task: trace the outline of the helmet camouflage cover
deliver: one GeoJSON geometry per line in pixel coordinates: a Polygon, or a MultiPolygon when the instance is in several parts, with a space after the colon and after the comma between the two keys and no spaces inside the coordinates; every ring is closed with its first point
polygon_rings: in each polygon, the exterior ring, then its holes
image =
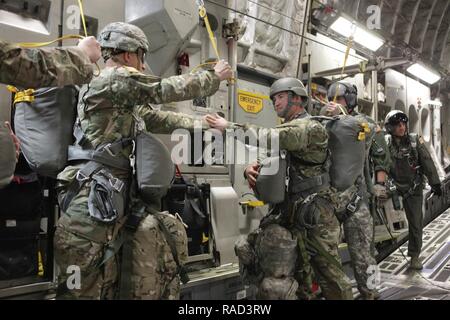
{"type": "Polygon", "coordinates": [[[122,50],[128,52],[135,52],[140,48],[144,50],[144,52],[148,52],[149,48],[149,43],[147,38],[144,32],[138,27],[134,25],[122,22],[113,22],[104,27],[99,36],[98,40],[102,48],[108,48],[118,50],[122,50]]]}

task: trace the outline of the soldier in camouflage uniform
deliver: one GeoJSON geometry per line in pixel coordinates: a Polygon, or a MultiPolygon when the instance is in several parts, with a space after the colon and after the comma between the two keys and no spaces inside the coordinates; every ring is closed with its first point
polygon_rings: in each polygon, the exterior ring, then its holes
{"type": "MultiPolygon", "coordinates": [[[[178,128],[193,129],[195,119],[183,114],[153,110],[147,103],[161,104],[168,102],[185,100],[211,95],[217,91],[221,81],[231,76],[231,69],[226,62],[220,60],[212,70],[161,79],[141,73],[144,69],[144,56],[149,47],[148,40],[142,30],[130,24],[116,22],[108,25],[101,31],[99,40],[106,65],[100,75],[82,88],[79,95],[78,114],[74,132],[77,140],[73,148],[73,153],[88,154],[93,152],[107,157],[107,162],[100,157],[93,161],[74,160],[58,176],[59,201],[63,212],[57,224],[55,235],[55,259],[60,270],[58,298],[112,299],[117,297],[118,274],[118,258],[117,251],[121,244],[121,229],[127,217],[124,211],[139,211],[145,217],[151,211],[131,192],[131,201],[127,201],[127,191],[131,174],[129,159],[132,149],[130,141],[134,133],[136,117],[142,119],[149,131],[157,133],[169,133],[178,128]],[[71,265],[78,266],[81,273],[81,288],[70,285],[71,278],[67,271],[71,265]]],[[[161,256],[162,252],[171,252],[167,242],[161,234],[161,225],[144,218],[138,226],[132,248],[134,254],[131,272],[131,298],[140,299],[177,298],[179,294],[179,279],[173,257],[161,256]],[[139,254],[147,261],[139,261],[139,254]]],[[[179,249],[180,260],[185,256],[186,248],[185,234],[180,234],[179,249]]],[[[69,149],[69,160],[78,158],[72,157],[69,149]]]]}
{"type": "MultiPolygon", "coordinates": [[[[269,214],[263,219],[257,232],[250,234],[247,240],[235,247],[242,264],[248,264],[257,276],[256,282],[259,287],[258,298],[265,299],[289,299],[306,298],[310,294],[311,274],[309,267],[310,262],[319,283],[323,294],[328,299],[352,299],[351,285],[341,266],[338,248],[340,225],[334,214],[335,195],[330,188],[327,164],[328,134],[322,123],[310,119],[305,109],[308,97],[305,89],[300,80],[293,78],[283,78],[275,82],[271,87],[270,95],[277,115],[285,120],[284,124],[269,130],[267,138],[269,149],[272,135],[279,134],[279,150],[286,150],[290,157],[290,181],[287,199],[280,204],[272,206],[269,214]],[[308,251],[311,257],[309,262],[308,251]]],[[[262,128],[254,125],[229,123],[224,119],[217,116],[206,116],[209,126],[221,129],[242,129],[257,135],[262,128]]],[[[255,186],[259,164],[252,164],[245,170],[251,188],[255,186]]]]}
{"type": "Polygon", "coordinates": [[[387,115],[385,121],[385,128],[388,133],[386,136],[392,159],[392,165],[390,168],[389,174],[393,179],[398,191],[403,199],[403,203],[409,226],[408,254],[411,258],[410,268],[417,270],[421,270],[423,266],[419,258],[422,245],[423,219],[423,191],[426,177],[433,193],[438,196],[442,196],[442,188],[438,173],[430,154],[425,145],[423,138],[413,133],[409,133],[407,128],[408,118],[406,114],[399,110],[392,110],[387,115]]]}
{"type": "MultiPolygon", "coordinates": [[[[370,133],[366,134],[366,158],[365,169],[355,185],[340,194],[340,200],[337,209],[337,216],[344,226],[344,232],[350,255],[356,282],[363,299],[371,300],[380,297],[375,288],[368,288],[368,280],[377,265],[374,255],[375,251],[374,244],[374,222],[369,208],[370,194],[374,193],[381,199],[386,196],[386,190],[384,184],[389,165],[390,158],[382,131],[372,118],[368,116],[355,111],[357,104],[357,88],[348,82],[338,82],[331,85],[328,91],[328,100],[333,101],[336,96],[336,103],[346,108],[347,113],[369,125],[370,133]],[[377,185],[373,186],[370,174],[370,167],[374,172],[377,185]]],[[[323,113],[327,115],[334,115],[340,113],[340,108],[333,102],[323,108],[323,113]]]]}
{"type": "MultiPolygon", "coordinates": [[[[35,88],[51,86],[62,86],[72,84],[80,85],[89,82],[92,77],[93,71],[91,63],[95,62],[99,59],[101,54],[99,45],[94,37],[88,37],[79,42],[78,47],[58,48],[32,49],[24,49],[4,41],[0,40],[0,83],[12,85],[24,88],[35,88]]],[[[19,151],[19,143],[8,126],[4,128],[3,123],[0,127],[0,148],[2,152],[0,156],[0,188],[4,187],[11,181],[15,166],[16,160],[14,153],[19,151]]]]}

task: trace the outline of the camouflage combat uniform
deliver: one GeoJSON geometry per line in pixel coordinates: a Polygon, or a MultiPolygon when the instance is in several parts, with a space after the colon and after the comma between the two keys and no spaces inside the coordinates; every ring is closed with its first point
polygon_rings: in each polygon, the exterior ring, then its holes
{"type": "MultiPolygon", "coordinates": [[[[259,299],[294,299],[298,297],[305,298],[310,288],[305,288],[305,282],[312,282],[307,279],[312,273],[308,269],[310,262],[326,299],[353,299],[350,281],[343,271],[338,252],[338,245],[340,233],[340,225],[334,213],[333,201],[336,201],[335,195],[327,184],[308,189],[308,193],[289,192],[289,200],[272,207],[269,214],[261,221],[260,229],[256,232],[262,235],[249,234],[248,240],[249,246],[255,246],[256,255],[254,260],[258,265],[249,266],[257,272],[264,270],[256,280],[259,284],[259,299]],[[265,230],[273,224],[283,227],[278,233],[273,230],[269,230],[274,248],[269,252],[259,249],[257,243],[266,237],[265,230]],[[293,258],[293,253],[288,250],[292,238],[295,240],[297,254],[294,268],[289,267],[293,258]],[[309,226],[302,225],[298,220],[309,221],[315,220],[313,216],[319,217],[317,223],[309,226]],[[279,257],[273,263],[269,261],[265,262],[270,256],[279,257]],[[310,205],[306,210],[302,210],[307,198],[310,205]],[[277,268],[271,270],[265,263],[274,264],[277,268]],[[274,282],[276,278],[283,282],[278,285],[274,282]],[[298,283],[286,280],[294,277],[298,283]],[[306,249],[311,255],[310,261],[308,256],[306,249]],[[307,215],[300,219],[301,214],[307,215]],[[296,286],[300,286],[297,293],[296,286]]],[[[270,148],[271,134],[279,134],[279,150],[285,150],[290,154],[291,162],[290,170],[303,180],[313,177],[328,174],[326,163],[327,158],[328,136],[326,129],[317,121],[308,119],[309,115],[304,111],[294,119],[270,130],[267,139],[270,148]]],[[[262,128],[253,125],[229,124],[231,129],[251,130],[256,137],[262,128]]]]}
{"type": "Polygon", "coordinates": [[[86,54],[79,47],[54,48],[24,49],[13,44],[0,40],[0,83],[13,85],[24,89],[70,85],[70,84],[79,85],[87,83],[91,80],[93,73],[93,66],[86,54]]]}
{"type": "MultiPolygon", "coordinates": [[[[207,71],[172,77],[155,82],[155,77],[145,75],[132,68],[126,67],[111,67],[103,70],[101,74],[80,90],[77,122],[82,130],[84,142],[94,148],[126,138],[132,137],[134,128],[133,113],[145,121],[147,130],[156,133],[169,133],[178,128],[193,129],[194,119],[187,115],[153,110],[147,103],[161,104],[166,102],[192,99],[201,96],[209,96],[219,88],[219,79],[213,72],[207,71]]],[[[124,212],[120,212],[118,219],[111,223],[96,221],[90,216],[91,210],[88,205],[91,180],[74,197],[58,222],[55,237],[55,258],[60,270],[60,298],[112,299],[116,297],[118,274],[117,254],[106,260],[106,254],[120,234],[123,223],[124,212]],[[69,278],[66,272],[69,265],[79,265],[81,269],[81,289],[67,290],[65,281],[69,278]]],[[[132,276],[145,267],[144,279],[133,277],[132,290],[132,297],[144,299],[176,298],[179,292],[170,288],[162,291],[161,286],[167,287],[166,279],[170,276],[179,287],[179,279],[173,262],[166,261],[157,255],[163,252],[171,252],[154,222],[144,219],[135,234],[134,247],[137,255],[146,250],[145,258],[153,257],[151,261],[138,261],[133,264],[132,276]],[[139,231],[144,228],[148,233],[139,231]],[[159,249],[152,251],[152,247],[159,249]]],[[[58,185],[60,204],[69,187],[84,164],[78,162],[67,167],[58,176],[58,185]]],[[[131,170],[121,170],[106,166],[103,167],[116,178],[126,181],[131,177],[131,170]]],[[[120,156],[127,160],[131,150],[131,145],[121,150],[120,156]]]]}

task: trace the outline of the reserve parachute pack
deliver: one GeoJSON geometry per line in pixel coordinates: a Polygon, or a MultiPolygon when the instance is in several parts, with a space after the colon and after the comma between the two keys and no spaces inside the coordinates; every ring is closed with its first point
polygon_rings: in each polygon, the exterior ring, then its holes
{"type": "Polygon", "coordinates": [[[14,100],[15,111],[14,116],[15,133],[21,143],[21,150],[31,169],[41,175],[55,178],[60,171],[63,170],[67,163],[67,151],[69,146],[73,141],[72,135],[73,127],[76,115],[76,108],[78,97],[78,88],[74,86],[66,86],[61,88],[56,87],[42,88],[34,90],[30,89],[23,91],[16,90],[14,100]]]}
{"type": "Polygon", "coordinates": [[[349,115],[340,115],[333,117],[325,117],[323,116],[311,117],[309,119],[320,121],[326,128],[329,136],[328,142],[329,156],[329,175],[322,175],[305,179],[300,178],[292,179],[289,172],[290,162],[292,161],[286,151],[281,151],[280,155],[264,159],[261,163],[258,177],[256,181],[255,194],[259,200],[272,204],[280,203],[284,201],[287,188],[289,184],[297,184],[289,187],[290,190],[297,190],[301,193],[308,193],[308,189],[313,190],[318,186],[329,183],[339,191],[343,191],[354,185],[358,177],[362,175],[365,161],[365,142],[366,136],[370,131],[369,125],[349,115]],[[280,168],[277,173],[273,174],[273,166],[280,168]]]}
{"type": "Polygon", "coordinates": [[[260,164],[259,174],[256,180],[255,189],[255,196],[260,200],[266,203],[275,204],[283,202],[285,198],[285,192],[287,179],[288,155],[285,150],[281,150],[279,156],[274,156],[263,159],[260,164]]]}
{"type": "Polygon", "coordinates": [[[175,165],[173,162],[169,151],[162,141],[153,134],[147,131],[143,120],[134,114],[136,125],[136,150],[135,154],[136,160],[136,177],[139,191],[144,201],[148,203],[159,203],[162,197],[166,195],[175,176],[175,165]]]}

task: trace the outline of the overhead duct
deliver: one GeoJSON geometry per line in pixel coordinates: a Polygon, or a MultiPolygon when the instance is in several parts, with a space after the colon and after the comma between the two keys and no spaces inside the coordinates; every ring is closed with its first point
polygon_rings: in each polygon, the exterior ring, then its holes
{"type": "Polygon", "coordinates": [[[194,0],[154,0],[150,1],[146,0],[126,0],[125,5],[125,21],[141,28],[145,33],[150,43],[150,48],[147,57],[147,62],[152,71],[155,75],[162,75],[174,60],[185,41],[188,41],[190,37],[194,32],[199,20],[198,9],[194,0]]]}

